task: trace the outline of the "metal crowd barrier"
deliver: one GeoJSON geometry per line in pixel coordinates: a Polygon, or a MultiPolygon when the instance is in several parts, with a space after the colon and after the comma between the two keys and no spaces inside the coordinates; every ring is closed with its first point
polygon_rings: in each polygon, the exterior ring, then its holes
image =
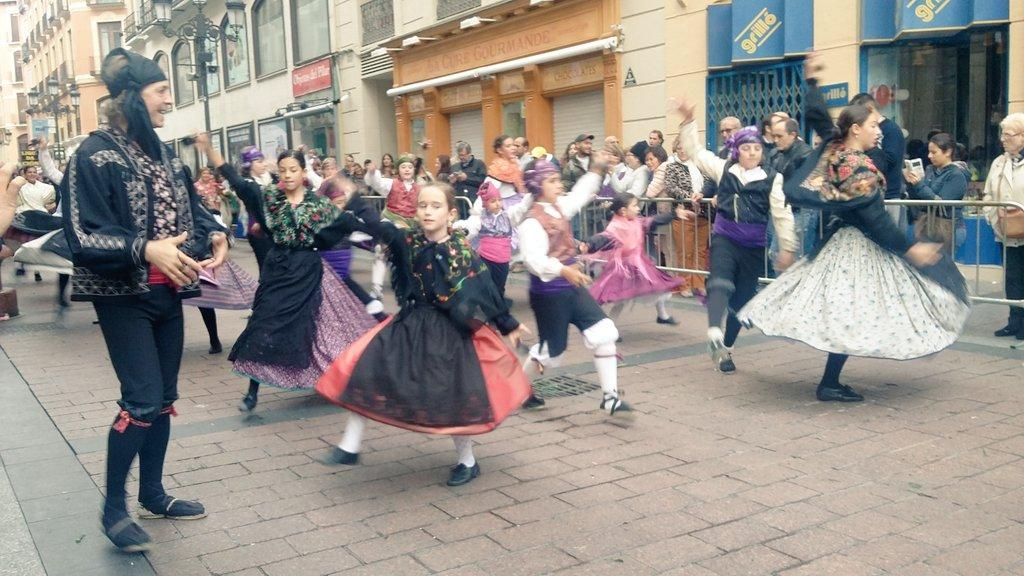
{"type": "MultiPolygon", "coordinates": [[[[1002,265],[983,264],[982,221],[987,221],[983,209],[1014,208],[1024,210],[1024,205],[1011,201],[993,201],[971,200],[952,201],[940,200],[895,200],[886,200],[886,204],[918,209],[918,218],[935,216],[942,208],[949,217],[954,241],[948,246],[949,256],[955,258],[958,247],[965,239],[957,240],[958,231],[964,229],[965,214],[977,220],[973,236],[974,255],[967,263],[956,262],[970,282],[973,302],[1024,307],[1024,300],[1013,300],[982,295],[982,267],[999,268],[1000,290],[1005,284],[1006,245],[1002,244],[1002,265]]],[[[710,229],[706,241],[701,242],[699,226],[687,226],[693,237],[684,238],[682,244],[692,243],[701,247],[697,251],[697,267],[687,267],[676,264],[684,261],[676,253],[671,224],[659,228],[654,235],[654,240],[648,243],[648,254],[655,262],[658,268],[669,273],[708,277],[709,271],[710,229]]],[[[602,231],[607,220],[606,199],[597,198],[580,213],[578,226],[582,241],[602,231]]],[[[657,205],[662,204],[673,205],[676,200],[669,198],[640,198],[650,216],[657,213],[657,205]]],[[[772,283],[774,275],[770,258],[770,250],[766,250],[763,274],[760,279],[762,283],[772,283]]],[[[710,199],[704,198],[701,203],[701,212],[707,214],[709,225],[713,218],[715,209],[710,199]]],[[[818,217],[818,239],[823,238],[827,222],[818,217]]],[[[687,201],[687,209],[693,209],[692,203],[687,201]]]]}

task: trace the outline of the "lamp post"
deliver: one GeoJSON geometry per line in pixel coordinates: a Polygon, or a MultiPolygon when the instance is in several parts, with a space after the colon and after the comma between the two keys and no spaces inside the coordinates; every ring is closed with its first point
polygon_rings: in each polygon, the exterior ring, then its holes
{"type": "Polygon", "coordinates": [[[53,152],[54,159],[60,161],[64,160],[64,154],[59,121],[59,117],[74,115],[76,119],[76,128],[80,120],[79,116],[80,94],[77,85],[73,80],[67,87],[67,93],[70,99],[71,105],[62,105],[60,101],[61,83],[55,78],[50,77],[46,83],[46,94],[42,95],[34,88],[27,93],[30,107],[27,111],[32,116],[48,112],[54,120],[55,138],[53,152]],[[41,98],[45,98],[45,102],[41,102],[41,98]]]}
{"type": "Polygon", "coordinates": [[[212,66],[218,42],[223,38],[230,41],[238,41],[245,18],[245,0],[227,0],[225,4],[227,9],[228,25],[225,30],[210,20],[203,12],[208,0],[191,0],[191,4],[197,9],[196,14],[175,28],[171,26],[172,0],[153,0],[154,18],[156,23],[160,25],[166,37],[175,38],[192,42],[195,59],[194,76],[198,86],[199,96],[204,104],[205,131],[210,133],[211,127],[208,88],[208,74],[216,67],[212,66]]]}

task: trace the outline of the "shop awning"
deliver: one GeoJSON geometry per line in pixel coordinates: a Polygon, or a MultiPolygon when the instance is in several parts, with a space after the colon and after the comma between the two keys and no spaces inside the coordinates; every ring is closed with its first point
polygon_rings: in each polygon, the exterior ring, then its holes
{"type": "Polygon", "coordinates": [[[451,84],[522,68],[526,66],[551,62],[586,54],[615,48],[618,44],[618,37],[611,37],[546,52],[443,76],[389,89],[386,94],[393,97],[423,90],[427,88],[451,84]]]}
{"type": "Polygon", "coordinates": [[[989,24],[1004,23],[1009,20],[1009,0],[862,0],[862,26],[864,42],[886,42],[905,37],[938,36],[954,34],[971,26],[989,24]]]}
{"type": "Polygon", "coordinates": [[[708,6],[708,64],[711,69],[728,68],[735,64],[776,60],[786,57],[809,53],[813,48],[814,0],[734,0],[730,3],[713,4],[708,6]]]}

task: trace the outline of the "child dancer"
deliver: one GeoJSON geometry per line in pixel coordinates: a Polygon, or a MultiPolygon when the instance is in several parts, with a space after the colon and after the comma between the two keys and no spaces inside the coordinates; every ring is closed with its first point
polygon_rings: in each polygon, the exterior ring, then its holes
{"type": "MultiPolygon", "coordinates": [[[[586,347],[594,351],[594,362],[603,393],[600,408],[613,415],[621,411],[631,411],[631,406],[620,399],[617,384],[616,342],[619,336],[616,326],[604,313],[584,287],[591,279],[576,266],[578,252],[571,225],[572,218],[595,197],[601,186],[607,163],[605,153],[598,151],[590,160],[589,172],[581,177],[566,197],[558,168],[544,160],[537,160],[525,175],[525,185],[534,197],[534,203],[525,219],[518,229],[524,263],[531,276],[529,295],[539,331],[539,342],[531,347],[527,367],[528,373],[543,372],[545,368],[558,366],[567,344],[569,326],[574,325],[582,332],[586,347]]],[[[532,393],[524,407],[542,406],[543,400],[532,393]]]]}
{"type": "Polygon", "coordinates": [[[683,278],[671,276],[657,269],[655,264],[645,252],[644,238],[650,231],[675,219],[688,220],[694,215],[678,204],[672,212],[641,218],[639,200],[628,192],[616,193],[610,204],[612,218],[602,233],[592,237],[586,245],[588,255],[607,250],[611,252],[599,277],[590,288],[590,293],[599,305],[614,301],[613,316],[617,315],[626,301],[639,297],[656,295],[657,324],[678,325],[677,321],[668,313],[666,304],[672,292],[684,284],[683,278]]]}
{"type": "Polygon", "coordinates": [[[375,324],[362,305],[320,258],[319,249],[335,245],[353,231],[358,219],[349,212],[343,212],[308,188],[303,153],[287,150],[279,156],[278,165],[281,183],[262,190],[262,201],[267,230],[274,242],[263,267],[252,314],[245,329],[236,342],[229,356],[237,373],[250,378],[250,386],[240,408],[249,412],[256,407],[260,382],[289,389],[311,388],[333,358],[375,324]]]}
{"type": "MultiPolygon", "coordinates": [[[[772,220],[781,248],[774,267],[780,272],[792,263],[798,246],[794,229],[794,218],[783,193],[783,178],[763,158],[762,135],[755,125],[735,132],[727,142],[730,153],[730,160],[724,160],[707,150],[700,141],[696,124],[693,120],[694,105],[685,102],[678,106],[683,118],[679,135],[686,156],[693,159],[699,170],[719,183],[714,199],[717,212],[712,232],[709,279],[707,283],[708,335],[710,352],[717,369],[723,373],[732,373],[736,370],[731,352],[741,326],[735,315],[756,293],[760,275],[764,270],[768,221],[772,220]],[[727,322],[724,335],[722,329],[723,319],[727,322]]],[[[697,205],[703,197],[700,192],[694,192],[691,199],[697,205]]]]}
{"type": "Polygon", "coordinates": [[[864,151],[874,146],[879,136],[879,114],[864,106],[854,105],[844,108],[835,127],[813,76],[821,71],[815,57],[808,58],[804,68],[808,71],[805,118],[823,140],[814,153],[786,186],[786,198],[798,206],[821,209],[833,217],[817,250],[762,291],[738,313],[743,323],[757,325],[766,334],[799,340],[828,353],[825,370],[815,393],[819,401],[858,402],[864,397],[838,380],[849,355],[904,360],[936,353],[956,341],[969,315],[969,299],[963,277],[938,244],[912,243],[885,213],[885,179],[864,151]]]}
{"type": "Polygon", "coordinates": [[[452,228],[465,230],[479,255],[488,268],[492,280],[503,298],[513,250],[513,238],[515,229],[521,222],[532,204],[532,196],[516,203],[510,208],[505,207],[498,187],[486,180],[477,195],[485,210],[484,214],[471,214],[469,218],[455,223],[452,228]]]}
{"type": "MultiPolygon", "coordinates": [[[[366,168],[365,182],[370,189],[386,198],[386,206],[381,216],[401,228],[415,228],[416,201],[420,186],[416,181],[415,172],[416,158],[408,153],[398,158],[397,178],[383,176],[371,162],[366,168]]],[[[375,261],[371,270],[371,293],[377,300],[383,296],[383,285],[386,272],[386,263],[385,256],[379,246],[375,250],[375,261]]]]}
{"type": "Polygon", "coordinates": [[[457,214],[454,192],[447,183],[424,185],[418,199],[417,218],[420,228],[400,229],[385,221],[378,225],[393,266],[393,284],[402,312],[371,330],[339,356],[317,383],[317,391],[327,399],[352,411],[343,438],[328,459],[337,464],[356,464],[367,418],[413,431],[452,435],[459,458],[446,483],[450,486],[463,485],[481,474],[468,435],[490,432],[529,395],[529,384],[514,354],[491,328],[473,317],[478,311],[485,321],[494,323],[515,347],[525,329],[508,313],[508,308],[489,278],[487,267],[476,257],[461,231],[452,232],[450,227],[457,214]]]}

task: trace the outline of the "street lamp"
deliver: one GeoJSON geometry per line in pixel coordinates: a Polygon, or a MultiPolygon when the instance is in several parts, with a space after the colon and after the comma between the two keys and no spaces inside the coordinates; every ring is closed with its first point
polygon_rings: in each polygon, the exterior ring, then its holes
{"type": "Polygon", "coordinates": [[[210,20],[203,12],[208,0],[191,0],[191,4],[196,8],[197,13],[175,28],[171,26],[173,0],[153,0],[154,19],[161,27],[166,37],[189,41],[193,43],[193,51],[195,55],[195,78],[198,84],[199,97],[204,103],[205,132],[210,132],[211,128],[208,88],[208,77],[218,41],[225,40],[235,42],[239,40],[245,19],[245,0],[226,0],[228,26],[224,29],[210,20]]]}
{"type": "Polygon", "coordinates": [[[80,120],[78,113],[80,105],[80,94],[77,84],[73,81],[67,86],[67,92],[72,105],[62,105],[60,101],[60,93],[61,83],[55,78],[50,77],[47,81],[45,87],[46,91],[45,102],[41,102],[39,93],[35,88],[28,93],[30,108],[26,111],[31,115],[47,112],[53,117],[55,132],[55,138],[53,152],[54,159],[64,160],[63,149],[61,145],[61,136],[59,118],[65,116],[75,115],[77,124],[80,120]]]}

